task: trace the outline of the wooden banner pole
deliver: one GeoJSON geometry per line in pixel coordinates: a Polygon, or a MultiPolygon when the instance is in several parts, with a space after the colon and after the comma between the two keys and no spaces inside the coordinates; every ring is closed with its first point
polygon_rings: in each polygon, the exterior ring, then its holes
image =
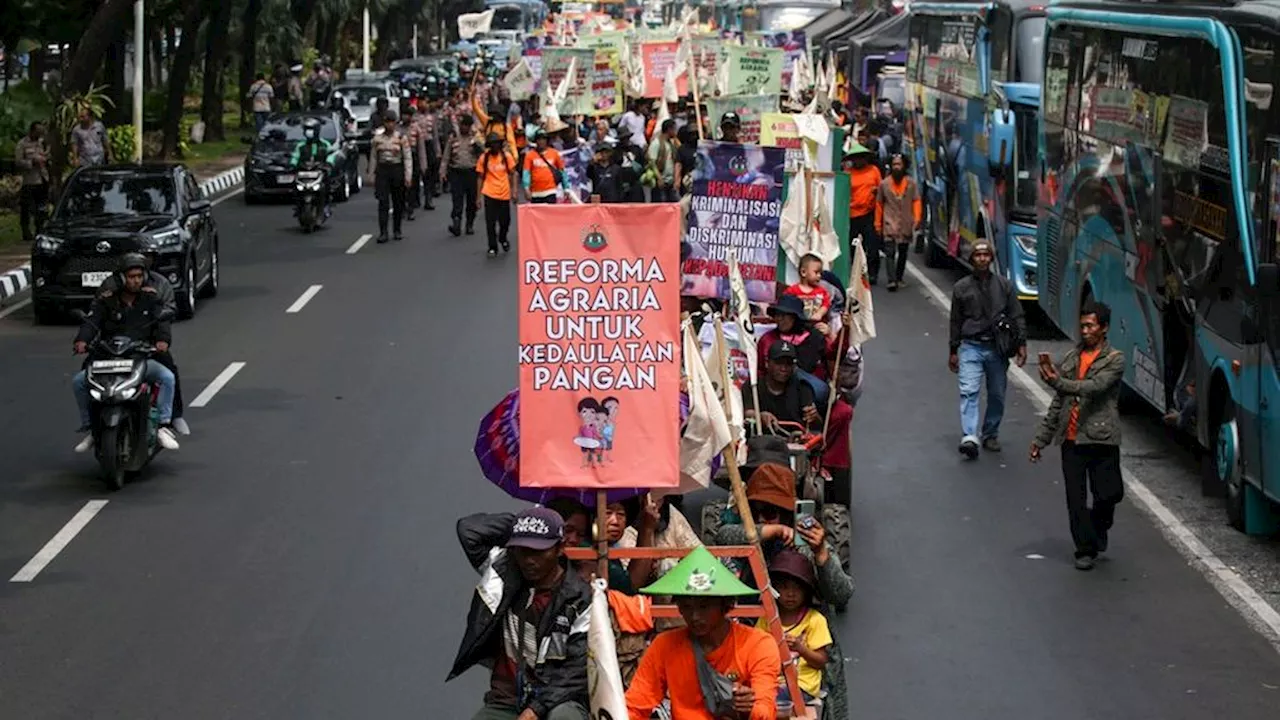
{"type": "MultiPolygon", "coordinates": [[[[759,546],[758,531],[751,513],[739,469],[738,459],[736,455],[736,442],[731,442],[722,452],[722,463],[726,466],[730,479],[730,485],[735,507],[742,520],[749,544],[759,546]]],[[[726,415],[730,414],[731,402],[728,396],[734,386],[730,378],[722,318],[717,314],[714,319],[716,334],[717,351],[721,360],[720,367],[722,394],[722,402],[726,415]]]]}
{"type": "Polygon", "coordinates": [[[597,578],[602,579],[607,583],[609,582],[609,546],[607,526],[607,491],[598,489],[596,497],[597,506],[596,510],[597,564],[597,578]]]}

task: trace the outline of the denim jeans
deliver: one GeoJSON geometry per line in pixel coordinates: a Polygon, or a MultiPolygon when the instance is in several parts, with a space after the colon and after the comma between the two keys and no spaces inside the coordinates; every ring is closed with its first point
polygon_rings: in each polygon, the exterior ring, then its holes
{"type": "MultiPolygon", "coordinates": [[[[159,415],[159,421],[162,426],[171,422],[175,385],[175,376],[170,370],[154,360],[147,360],[144,378],[147,382],[155,386],[158,392],[156,403],[159,415]]],[[[82,370],[73,377],[73,389],[79,410],[81,426],[91,426],[90,399],[86,371],[82,370]]]]}
{"type": "Polygon", "coordinates": [[[1004,410],[1009,360],[1000,356],[992,342],[962,341],[958,350],[959,368],[960,414],[964,439],[984,440],[997,437],[1004,410]],[[987,406],[979,437],[979,411],[981,388],[985,376],[987,393],[987,406]]]}

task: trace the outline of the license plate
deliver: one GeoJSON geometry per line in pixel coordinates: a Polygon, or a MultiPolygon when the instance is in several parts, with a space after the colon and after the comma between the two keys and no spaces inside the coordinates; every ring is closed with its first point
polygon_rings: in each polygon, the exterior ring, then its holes
{"type": "Polygon", "coordinates": [[[133,365],[133,360],[101,360],[92,362],[90,368],[92,372],[107,374],[126,373],[132,371],[133,365]]]}
{"type": "Polygon", "coordinates": [[[86,272],[82,273],[82,287],[99,287],[112,275],[112,271],[99,271],[95,272],[86,272]]]}
{"type": "Polygon", "coordinates": [[[280,184],[287,184],[295,182],[295,174],[282,174],[277,176],[277,182],[280,184]]]}

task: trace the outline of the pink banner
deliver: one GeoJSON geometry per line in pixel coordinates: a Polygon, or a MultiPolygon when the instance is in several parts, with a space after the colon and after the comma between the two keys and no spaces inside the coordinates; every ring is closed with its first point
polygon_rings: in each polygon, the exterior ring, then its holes
{"type": "MultiPolygon", "coordinates": [[[[662,98],[663,85],[667,71],[675,64],[679,46],[678,40],[669,42],[650,42],[641,44],[641,56],[643,61],[645,83],[644,98],[662,98]]],[[[678,97],[689,93],[687,71],[676,78],[676,89],[678,97]]]]}

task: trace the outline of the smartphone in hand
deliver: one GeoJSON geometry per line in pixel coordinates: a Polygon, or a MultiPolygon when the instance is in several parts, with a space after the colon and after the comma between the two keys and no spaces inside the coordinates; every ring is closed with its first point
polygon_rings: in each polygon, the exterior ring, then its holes
{"type": "MultiPolygon", "coordinates": [[[[803,529],[807,530],[813,528],[818,522],[815,517],[816,511],[816,504],[814,500],[796,500],[794,525],[797,531],[803,529]]],[[[806,542],[799,532],[795,532],[794,538],[796,545],[801,546],[806,542]]]]}
{"type": "Polygon", "coordinates": [[[1053,363],[1052,357],[1050,353],[1046,352],[1039,352],[1038,355],[1038,361],[1040,365],[1052,365],[1053,363]]]}

